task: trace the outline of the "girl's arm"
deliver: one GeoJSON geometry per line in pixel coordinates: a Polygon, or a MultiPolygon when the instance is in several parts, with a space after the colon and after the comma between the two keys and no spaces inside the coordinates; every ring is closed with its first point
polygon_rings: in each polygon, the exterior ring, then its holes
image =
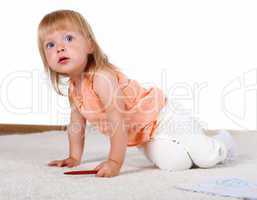
{"type": "Polygon", "coordinates": [[[112,131],[110,137],[111,148],[109,153],[109,157],[108,159],[121,165],[123,164],[125,156],[127,145],[128,139],[127,130],[124,123],[123,117],[117,112],[113,111],[114,112],[109,112],[109,118],[111,125],[115,124],[112,127],[112,131]]]}
{"type": "Polygon", "coordinates": [[[83,152],[84,146],[85,129],[86,125],[86,119],[81,115],[73,104],[71,104],[71,109],[70,122],[67,128],[67,130],[69,141],[69,157],[63,160],[56,160],[52,161],[47,165],[52,166],[62,167],[66,166],[69,167],[73,167],[78,165],[80,164],[83,152]]]}
{"type": "Polygon", "coordinates": [[[111,146],[109,154],[108,160],[102,163],[95,168],[98,170],[97,176],[109,177],[113,176],[118,175],[122,165],[124,161],[127,145],[128,136],[127,133],[127,127],[126,127],[123,115],[124,110],[124,103],[122,98],[122,94],[119,87],[117,80],[113,74],[107,71],[101,71],[96,74],[94,78],[94,83],[93,85],[95,90],[101,101],[104,105],[106,113],[107,113],[109,130],[110,140],[111,146]]]}
{"type": "Polygon", "coordinates": [[[86,120],[79,112],[74,105],[71,108],[71,113],[70,122],[68,126],[67,130],[69,141],[69,157],[74,159],[80,162],[81,160],[84,148],[85,129],[86,125],[86,120]]]}

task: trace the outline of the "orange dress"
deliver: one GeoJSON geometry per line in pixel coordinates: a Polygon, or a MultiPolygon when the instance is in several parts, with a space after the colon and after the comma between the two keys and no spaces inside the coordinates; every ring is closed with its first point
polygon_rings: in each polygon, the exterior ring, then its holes
{"type": "MultiPolygon", "coordinates": [[[[143,88],[136,80],[132,80],[127,78],[121,71],[115,70],[116,77],[123,96],[122,97],[125,107],[124,116],[124,120],[127,124],[128,129],[128,146],[136,146],[144,143],[150,140],[154,135],[154,131],[157,127],[157,118],[159,113],[161,109],[167,103],[167,99],[161,89],[157,87],[152,87],[148,89],[143,88]]],[[[92,123],[98,120],[108,120],[104,107],[100,99],[93,88],[93,85],[88,76],[89,75],[84,75],[82,82],[80,94],[76,94],[74,87],[74,83],[70,81],[69,86],[69,97],[75,105],[78,110],[81,114],[86,120],[92,123]]]]}

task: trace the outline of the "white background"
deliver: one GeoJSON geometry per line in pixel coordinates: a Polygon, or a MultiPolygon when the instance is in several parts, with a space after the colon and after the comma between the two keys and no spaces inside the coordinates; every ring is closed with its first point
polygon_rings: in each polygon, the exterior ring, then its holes
{"type": "Polygon", "coordinates": [[[91,25],[100,45],[112,62],[124,71],[131,78],[137,80],[147,87],[153,85],[161,87],[169,98],[179,100],[194,111],[195,117],[199,118],[206,128],[215,129],[221,128],[234,129],[256,129],[257,51],[257,1],[218,0],[214,1],[166,1],[162,0],[146,1],[122,1],[114,0],[104,1],[96,0],[92,1],[80,0],[67,1],[62,0],[26,1],[10,0],[2,2],[0,7],[1,39],[0,51],[1,59],[0,88],[0,123],[33,124],[66,124],[69,120],[69,108],[67,98],[57,96],[51,88],[48,79],[44,73],[36,42],[37,26],[42,17],[49,12],[58,9],[74,9],[84,15],[91,25]]]}

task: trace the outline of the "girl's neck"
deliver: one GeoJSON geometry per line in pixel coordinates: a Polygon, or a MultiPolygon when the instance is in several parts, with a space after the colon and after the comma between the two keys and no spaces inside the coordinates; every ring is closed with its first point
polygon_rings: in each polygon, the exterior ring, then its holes
{"type": "Polygon", "coordinates": [[[70,80],[73,84],[75,88],[75,92],[78,94],[80,94],[82,82],[84,76],[83,72],[82,74],[75,76],[70,76],[70,80]]]}
{"type": "Polygon", "coordinates": [[[85,72],[83,71],[79,72],[77,72],[73,74],[70,74],[70,79],[76,86],[80,86],[83,79],[85,75],[85,72]]]}

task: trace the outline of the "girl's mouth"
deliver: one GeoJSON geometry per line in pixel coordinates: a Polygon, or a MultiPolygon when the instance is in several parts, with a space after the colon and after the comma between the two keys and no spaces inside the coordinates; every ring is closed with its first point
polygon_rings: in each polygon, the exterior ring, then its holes
{"type": "Polygon", "coordinates": [[[69,58],[67,57],[60,57],[58,61],[59,64],[66,64],[69,60],[69,58]]]}

